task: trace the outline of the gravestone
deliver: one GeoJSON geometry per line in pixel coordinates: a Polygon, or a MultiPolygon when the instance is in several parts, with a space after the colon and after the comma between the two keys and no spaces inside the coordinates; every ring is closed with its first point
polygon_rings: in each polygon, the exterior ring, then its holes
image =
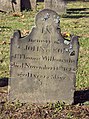
{"type": "Polygon", "coordinates": [[[32,10],[36,9],[36,0],[22,0],[20,1],[21,3],[20,2],[21,7],[21,11],[26,10],[32,10]]]}
{"type": "Polygon", "coordinates": [[[36,9],[36,0],[30,0],[31,4],[31,8],[32,10],[36,9]]]}
{"type": "Polygon", "coordinates": [[[20,11],[20,0],[0,0],[0,11],[10,12],[13,11],[20,11]]]}
{"type": "Polygon", "coordinates": [[[57,13],[54,11],[48,9],[44,9],[37,14],[35,22],[36,26],[34,27],[29,35],[25,37],[21,37],[21,34],[19,30],[15,31],[13,36],[11,40],[10,59],[10,71],[9,88],[9,97],[10,101],[14,101],[18,100],[22,102],[39,103],[45,103],[50,102],[55,103],[53,102],[61,101],[65,102],[69,104],[72,104],[74,99],[74,95],[76,79],[76,73],[78,57],[78,52],[79,48],[77,36],[72,36],[70,41],[65,40],[62,36],[60,31],[60,27],[59,25],[60,19],[57,13]]]}
{"type": "Polygon", "coordinates": [[[9,11],[7,10],[11,11],[11,4],[10,0],[0,0],[0,11],[9,11]]]}
{"type": "Polygon", "coordinates": [[[29,9],[33,10],[36,9],[36,0],[21,0],[21,11],[26,10],[31,10],[29,9]]]}
{"type": "Polygon", "coordinates": [[[32,9],[32,10],[36,8],[36,0],[0,0],[0,11],[12,12],[10,11],[19,12],[24,10],[28,10],[32,9]]]}
{"type": "Polygon", "coordinates": [[[51,9],[55,11],[59,14],[61,14],[65,12],[66,11],[66,7],[67,1],[65,0],[46,0],[44,1],[45,3],[45,8],[47,9],[51,9]]]}

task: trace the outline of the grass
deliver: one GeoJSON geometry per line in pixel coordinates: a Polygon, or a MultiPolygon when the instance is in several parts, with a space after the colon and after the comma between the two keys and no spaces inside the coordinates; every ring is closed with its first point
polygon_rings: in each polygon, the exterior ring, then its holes
{"type": "MultiPolygon", "coordinates": [[[[0,119],[15,119],[13,118],[19,119],[23,118],[38,119],[63,119],[88,119],[89,117],[89,101],[85,102],[82,107],[80,104],[76,105],[70,105],[70,106],[63,104],[59,103],[53,104],[49,104],[45,106],[40,107],[33,104],[32,107],[26,104],[23,104],[19,102],[8,104],[8,102],[3,103],[3,100],[0,104],[0,119]]],[[[87,89],[89,90],[89,15],[87,14],[62,14],[64,15],[60,15],[60,22],[61,32],[63,33],[65,32],[69,34],[74,34],[78,36],[79,36],[80,49],[79,53],[78,68],[76,79],[76,90],[80,90],[87,89]]],[[[10,55],[10,38],[12,37],[14,30],[18,29],[21,30],[22,34],[23,35],[27,35],[31,30],[32,26],[34,26],[34,19],[37,12],[43,8],[43,3],[38,4],[38,6],[36,11],[31,11],[27,12],[25,11],[21,13],[10,13],[4,14],[6,13],[0,13],[0,79],[4,77],[10,77],[9,73],[10,55]]],[[[88,8],[87,11],[89,8],[89,2],[87,2],[87,4],[83,2],[70,2],[69,4],[68,2],[67,8],[88,8]]],[[[6,92],[4,92],[2,91],[4,90],[0,88],[0,89],[3,94],[2,96],[0,92],[0,99],[4,100],[4,99],[6,96],[6,92]]]]}
{"type": "MultiPolygon", "coordinates": [[[[31,11],[27,12],[25,11],[21,13],[12,13],[8,14],[0,13],[0,78],[3,77],[9,77],[9,68],[10,46],[9,41],[10,43],[10,39],[14,31],[14,30],[18,29],[21,30],[22,34],[23,35],[27,35],[31,30],[32,26],[34,26],[34,19],[37,12],[43,8],[43,4],[42,3],[40,4],[38,3],[37,11],[31,11]]],[[[79,14],[74,14],[75,17],[74,18],[69,17],[74,15],[72,14],[65,14],[61,16],[60,17],[60,21],[61,33],[66,32],[70,34],[74,34],[79,36],[80,37],[79,40],[80,45],[79,60],[77,76],[76,88],[78,89],[89,88],[89,53],[89,17],[85,17],[88,16],[89,16],[89,15],[85,14],[83,15],[84,17],[83,17],[79,14]],[[67,16],[68,17],[63,17],[63,16],[67,16]],[[77,15],[79,18],[76,17],[77,15]]],[[[89,3],[77,2],[70,2],[72,3],[68,3],[67,8],[78,8],[80,5],[80,8],[88,8],[89,4],[89,3]]]]}

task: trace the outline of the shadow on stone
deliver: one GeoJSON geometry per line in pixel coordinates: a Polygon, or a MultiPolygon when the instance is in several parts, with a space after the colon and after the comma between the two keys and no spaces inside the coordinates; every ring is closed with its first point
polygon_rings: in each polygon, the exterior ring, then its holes
{"type": "Polygon", "coordinates": [[[67,9],[67,11],[86,11],[88,9],[89,9],[89,8],[70,8],[71,9],[67,9]]]}
{"type": "Polygon", "coordinates": [[[83,103],[87,101],[89,101],[89,89],[85,90],[75,91],[74,98],[74,104],[83,103]]]}
{"type": "MultiPolygon", "coordinates": [[[[75,91],[74,96],[74,105],[78,104],[79,103],[83,103],[87,101],[89,101],[89,89],[85,90],[83,90],[75,91]]],[[[0,87],[3,87],[8,86],[8,78],[6,77],[4,78],[0,78],[0,87]]]]}
{"type": "Polygon", "coordinates": [[[0,87],[8,86],[8,78],[6,77],[4,78],[0,78],[0,87]]]}
{"type": "Polygon", "coordinates": [[[66,9],[66,13],[68,13],[64,15],[63,18],[76,18],[89,17],[89,8],[69,8],[71,9],[66,9]]]}
{"type": "Polygon", "coordinates": [[[66,18],[72,18],[70,19],[74,18],[72,19],[84,18],[88,18],[89,16],[86,16],[86,14],[80,15],[82,14],[74,15],[70,14],[72,15],[65,15],[61,17],[66,18]]]}

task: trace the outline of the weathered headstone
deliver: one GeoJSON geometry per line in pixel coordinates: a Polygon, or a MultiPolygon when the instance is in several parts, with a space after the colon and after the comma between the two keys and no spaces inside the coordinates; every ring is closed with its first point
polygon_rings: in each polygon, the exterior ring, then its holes
{"type": "Polygon", "coordinates": [[[30,0],[31,4],[31,8],[32,10],[36,9],[36,0],[30,0]]]}
{"type": "Polygon", "coordinates": [[[14,11],[20,11],[20,0],[0,0],[0,10],[3,11],[9,12],[14,11]]]}
{"type": "Polygon", "coordinates": [[[59,14],[61,14],[65,12],[66,11],[66,7],[67,1],[65,0],[46,0],[44,1],[45,3],[45,8],[47,9],[51,9],[55,11],[59,14]]]}
{"type": "Polygon", "coordinates": [[[9,12],[13,11],[18,12],[25,10],[29,10],[32,9],[32,10],[36,8],[36,0],[0,0],[0,10],[3,11],[9,12]]]}
{"type": "Polygon", "coordinates": [[[70,42],[64,39],[61,34],[59,24],[60,20],[58,14],[52,10],[44,9],[37,14],[35,22],[36,26],[34,27],[29,35],[25,37],[21,37],[21,35],[20,31],[16,31],[13,36],[11,40],[10,59],[10,75],[11,77],[9,81],[10,90],[9,94],[10,98],[11,101],[15,101],[18,100],[22,102],[39,103],[44,103],[51,102],[53,103],[59,101],[63,101],[69,104],[73,103],[76,79],[76,73],[78,57],[78,52],[79,48],[77,36],[72,37],[70,42]]]}
{"type": "Polygon", "coordinates": [[[9,10],[10,12],[11,8],[11,4],[10,0],[0,0],[0,11],[5,11],[9,10]]]}
{"type": "Polygon", "coordinates": [[[26,10],[31,10],[29,9],[33,10],[36,9],[36,0],[21,0],[21,11],[26,10]]]}

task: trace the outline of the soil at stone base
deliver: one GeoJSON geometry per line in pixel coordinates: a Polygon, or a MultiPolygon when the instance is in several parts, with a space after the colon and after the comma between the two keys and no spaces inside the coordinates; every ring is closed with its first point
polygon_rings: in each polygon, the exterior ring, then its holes
{"type": "Polygon", "coordinates": [[[10,103],[7,101],[7,97],[8,93],[7,90],[7,86],[3,87],[0,87],[0,119],[89,119],[89,105],[82,105],[78,104],[74,105],[64,105],[62,104],[58,105],[58,104],[54,106],[55,105],[50,104],[42,105],[43,106],[34,104],[31,105],[27,104],[23,104],[19,102],[15,103],[10,103]]]}

